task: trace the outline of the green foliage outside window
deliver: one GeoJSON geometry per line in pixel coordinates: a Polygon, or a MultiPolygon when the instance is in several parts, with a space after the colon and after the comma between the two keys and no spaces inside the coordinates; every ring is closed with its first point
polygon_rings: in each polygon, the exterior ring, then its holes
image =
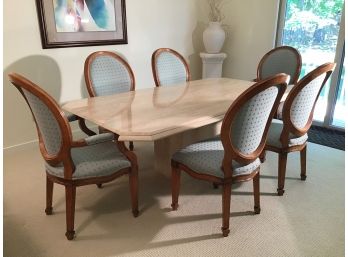
{"type": "Polygon", "coordinates": [[[287,0],[287,6],[283,39],[283,44],[287,45],[292,45],[300,50],[310,47],[325,50],[334,50],[336,46],[338,32],[340,24],[341,12],[344,0],[287,0]]]}

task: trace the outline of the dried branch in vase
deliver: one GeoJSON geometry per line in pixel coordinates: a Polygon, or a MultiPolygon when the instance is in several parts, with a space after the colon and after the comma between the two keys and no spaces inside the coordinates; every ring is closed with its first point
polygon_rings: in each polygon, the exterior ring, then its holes
{"type": "Polygon", "coordinates": [[[223,6],[225,1],[223,0],[207,0],[209,7],[209,20],[212,22],[221,22],[225,17],[222,12],[222,8],[223,6]]]}

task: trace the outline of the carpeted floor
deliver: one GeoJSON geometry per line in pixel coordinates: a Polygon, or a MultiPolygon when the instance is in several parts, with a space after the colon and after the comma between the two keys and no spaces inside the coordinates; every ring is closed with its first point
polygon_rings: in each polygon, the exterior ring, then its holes
{"type": "Polygon", "coordinates": [[[343,131],[339,131],[325,128],[317,126],[311,126],[310,130],[308,131],[309,141],[318,144],[323,145],[345,151],[345,132],[343,131]]]}
{"type": "Polygon", "coordinates": [[[75,221],[76,237],[74,241],[67,241],[65,237],[65,209],[64,190],[62,186],[55,185],[54,192],[53,215],[47,217],[44,212],[45,200],[45,179],[42,160],[37,147],[30,146],[25,149],[4,151],[4,256],[15,257],[26,256],[30,257],[109,256],[210,256],[266,257],[293,256],[344,256],[344,152],[331,148],[310,143],[308,147],[308,179],[304,182],[299,180],[299,153],[289,153],[285,194],[281,197],[275,196],[277,181],[277,155],[268,153],[266,162],[261,169],[261,215],[253,215],[252,182],[234,185],[231,204],[230,237],[221,238],[221,191],[213,189],[212,185],[183,175],[178,212],[171,211],[170,179],[153,171],[152,166],[153,157],[152,144],[135,143],[136,151],[139,157],[140,169],[140,215],[137,219],[131,216],[128,181],[125,177],[105,185],[102,189],[92,186],[78,188],[75,221]]]}

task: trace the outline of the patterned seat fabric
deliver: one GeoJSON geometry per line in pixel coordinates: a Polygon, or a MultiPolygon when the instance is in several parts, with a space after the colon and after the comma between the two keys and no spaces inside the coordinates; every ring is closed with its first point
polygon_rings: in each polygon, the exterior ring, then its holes
{"type": "MultiPolygon", "coordinates": [[[[106,142],[94,145],[76,148],[72,148],[71,152],[72,158],[76,168],[73,174],[73,179],[83,179],[91,177],[107,176],[117,172],[121,169],[126,168],[131,166],[130,162],[119,152],[117,146],[112,142],[106,142]]],[[[55,167],[51,166],[47,163],[45,163],[46,170],[50,174],[59,177],[64,178],[64,166],[59,166],[55,167]]]]}
{"type": "MultiPolygon", "coordinates": [[[[270,127],[266,144],[272,146],[279,148],[283,148],[280,140],[280,136],[282,132],[284,124],[281,120],[273,119],[270,127]]],[[[298,137],[290,133],[289,138],[289,147],[303,144],[307,141],[308,137],[308,135],[306,134],[300,137],[298,137]]]]}
{"type": "MultiPolygon", "coordinates": [[[[310,114],[313,106],[326,74],[326,72],[313,80],[309,83],[298,93],[294,99],[290,108],[290,119],[292,123],[295,127],[299,129],[303,129],[306,125],[309,119],[310,114]]],[[[273,146],[278,148],[282,148],[280,140],[280,136],[284,125],[282,121],[277,120],[273,120],[269,131],[267,141],[267,145],[273,146]]],[[[289,147],[304,144],[308,138],[307,133],[300,137],[298,137],[290,133],[289,138],[289,147]]]]}
{"type": "Polygon", "coordinates": [[[231,132],[232,145],[242,153],[246,155],[250,154],[255,151],[260,144],[263,135],[265,130],[265,127],[278,92],[278,89],[275,85],[261,92],[253,97],[244,104],[240,109],[238,113],[234,119],[231,126],[231,132]]]}
{"type": "Polygon", "coordinates": [[[91,78],[93,86],[94,91],[97,96],[101,96],[119,93],[126,92],[130,91],[131,85],[131,79],[128,71],[124,65],[116,59],[109,56],[97,56],[91,65],[91,78]]]}
{"type": "MultiPolygon", "coordinates": [[[[230,133],[232,146],[244,155],[252,154],[259,146],[264,133],[266,124],[278,93],[278,87],[272,86],[249,99],[239,110],[232,122],[230,133]]],[[[221,167],[224,155],[224,149],[220,140],[216,138],[190,145],[174,154],[173,159],[174,160],[187,166],[198,173],[202,173],[211,175],[222,178],[224,177],[224,173],[221,169],[221,167]]],[[[258,157],[256,160],[245,166],[235,161],[231,163],[233,172],[231,176],[249,175],[260,166],[260,161],[258,157]]]]}
{"type": "Polygon", "coordinates": [[[23,92],[25,96],[28,101],[36,121],[40,131],[47,153],[51,155],[57,155],[62,145],[62,137],[60,128],[56,119],[50,109],[36,96],[23,88],[23,92]]]}
{"type": "MultiPolygon", "coordinates": [[[[175,153],[172,159],[178,162],[187,166],[195,172],[215,176],[221,178],[225,177],[221,167],[224,155],[224,149],[220,140],[207,140],[201,142],[190,145],[186,147],[175,153]]],[[[233,173],[233,177],[243,175],[247,175],[251,173],[260,166],[260,160],[257,158],[255,161],[247,165],[243,166],[237,162],[233,161],[232,165],[233,173]]]]}
{"type": "Polygon", "coordinates": [[[184,64],[177,56],[172,53],[168,52],[161,52],[157,57],[156,67],[157,67],[158,78],[161,85],[171,85],[186,82],[186,69],[184,64]]]}
{"type": "Polygon", "coordinates": [[[293,101],[290,110],[290,117],[291,121],[296,128],[301,129],[306,125],[318,94],[324,79],[326,75],[326,72],[313,80],[304,87],[297,95],[293,101]]]}

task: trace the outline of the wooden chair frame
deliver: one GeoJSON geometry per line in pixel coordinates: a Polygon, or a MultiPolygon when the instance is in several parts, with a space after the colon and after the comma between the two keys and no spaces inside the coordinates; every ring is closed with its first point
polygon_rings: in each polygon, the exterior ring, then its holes
{"type": "Polygon", "coordinates": [[[161,85],[158,75],[158,71],[156,63],[159,55],[164,52],[168,52],[174,55],[179,58],[184,65],[186,72],[186,81],[190,81],[191,79],[191,75],[190,70],[188,64],[185,59],[181,54],[174,50],[170,48],[159,48],[153,52],[151,60],[152,66],[152,70],[153,76],[155,83],[156,87],[162,86],[161,85]]]}
{"type": "Polygon", "coordinates": [[[285,91],[287,84],[286,82],[289,76],[285,74],[278,74],[255,84],[239,96],[233,103],[228,110],[223,120],[221,131],[221,139],[224,150],[224,156],[221,168],[224,173],[224,177],[222,178],[211,175],[203,174],[198,173],[192,170],[187,166],[172,159],[172,209],[177,211],[178,205],[178,200],[180,184],[180,172],[184,171],[194,178],[207,181],[212,182],[216,185],[222,185],[222,216],[223,220],[222,225],[222,232],[225,237],[229,234],[230,203],[231,197],[231,183],[248,181],[253,179],[254,197],[254,210],[256,214],[260,213],[259,170],[259,168],[255,169],[251,174],[233,177],[233,171],[231,165],[233,160],[245,165],[249,164],[256,160],[263,151],[266,141],[267,133],[271,123],[272,118],[285,91]],[[249,154],[244,154],[237,149],[232,144],[232,139],[230,134],[230,130],[233,121],[238,112],[243,105],[254,96],[270,87],[274,86],[279,84],[279,90],[276,99],[269,116],[259,145],[256,150],[249,154]]]}
{"type": "MultiPolygon", "coordinates": [[[[320,92],[332,73],[335,67],[335,63],[325,63],[309,73],[299,81],[289,93],[284,103],[283,114],[283,129],[281,133],[280,139],[282,146],[281,148],[276,147],[271,145],[266,145],[265,150],[274,152],[278,153],[278,187],[277,191],[280,196],[284,194],[284,189],[286,168],[287,158],[287,154],[291,152],[300,151],[301,161],[301,180],[306,180],[306,160],[307,142],[301,145],[292,146],[288,147],[290,133],[294,134],[295,136],[300,137],[306,134],[312,124],[314,111],[315,106],[319,96],[320,92]],[[296,97],[302,89],[306,86],[313,80],[326,72],[326,75],[316,97],[315,101],[312,107],[308,120],[303,128],[297,128],[291,120],[290,115],[290,110],[293,103],[296,97]]],[[[265,152],[264,152],[261,159],[263,163],[265,160],[265,152]]]]}
{"type": "MultiPolygon", "coordinates": [[[[135,77],[133,72],[130,66],[127,61],[126,61],[119,55],[113,52],[107,51],[96,51],[98,52],[94,52],[87,57],[85,61],[84,68],[84,74],[87,90],[89,94],[90,97],[94,97],[97,96],[95,92],[92,80],[91,70],[91,66],[94,60],[99,57],[102,56],[107,56],[115,59],[119,62],[122,63],[127,70],[131,81],[130,90],[131,91],[135,91],[135,77]]],[[[91,136],[91,130],[89,130],[85,124],[86,123],[81,122],[80,128],[86,133],[90,134],[91,136]]],[[[129,142],[129,146],[130,150],[134,151],[134,144],[131,140],[131,142],[129,142]]],[[[99,131],[100,133],[109,132],[103,128],[99,127],[99,131]]]]}
{"type": "Polygon", "coordinates": [[[97,184],[109,182],[123,175],[128,174],[129,176],[130,190],[132,206],[132,210],[134,217],[138,217],[138,169],[137,158],[135,154],[127,149],[123,142],[118,141],[116,135],[114,139],[115,145],[125,156],[131,163],[131,167],[122,169],[112,175],[99,177],[73,180],[73,175],[75,168],[71,155],[71,148],[82,147],[87,146],[87,142],[83,139],[76,141],[73,140],[71,129],[68,121],[64,113],[54,99],[38,86],[20,75],[12,72],[9,76],[11,83],[20,91],[27,103],[32,113],[37,129],[39,141],[39,146],[42,156],[49,165],[56,166],[62,163],[64,168],[64,178],[53,176],[46,171],[46,207],[45,211],[47,215],[52,215],[53,184],[57,183],[65,186],[66,204],[66,222],[67,230],[65,234],[68,240],[72,240],[75,234],[74,227],[76,187],[93,184],[97,184]],[[50,155],[46,150],[42,136],[34,115],[22,88],[28,91],[37,97],[46,104],[56,119],[60,128],[62,136],[62,144],[58,153],[54,155],[50,155]]]}

